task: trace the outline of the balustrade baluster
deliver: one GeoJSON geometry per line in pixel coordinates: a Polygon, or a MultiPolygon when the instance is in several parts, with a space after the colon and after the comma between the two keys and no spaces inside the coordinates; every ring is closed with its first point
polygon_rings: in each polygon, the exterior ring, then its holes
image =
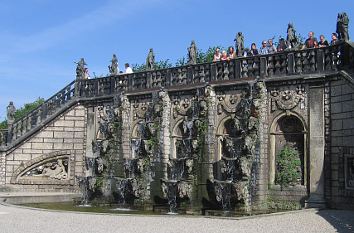
{"type": "Polygon", "coordinates": [[[300,74],[303,73],[302,64],[302,57],[300,52],[296,53],[296,73],[300,74]]]}
{"type": "Polygon", "coordinates": [[[310,64],[309,71],[311,72],[315,72],[316,70],[316,63],[315,50],[311,50],[309,53],[309,66],[310,64]]]}
{"type": "Polygon", "coordinates": [[[303,69],[304,73],[308,73],[310,70],[310,64],[309,57],[309,53],[305,51],[302,52],[303,64],[303,69]]]}
{"type": "Polygon", "coordinates": [[[249,77],[255,77],[254,72],[253,63],[253,59],[247,59],[248,76],[249,77]]]}
{"type": "Polygon", "coordinates": [[[275,61],[274,72],[274,74],[278,76],[281,75],[281,70],[280,57],[279,55],[275,55],[274,57],[275,61]]]}
{"type": "Polygon", "coordinates": [[[32,126],[31,124],[33,115],[31,114],[32,115],[28,115],[26,123],[27,129],[26,130],[27,132],[31,130],[32,126]]]}
{"type": "Polygon", "coordinates": [[[260,75],[259,57],[255,57],[253,60],[253,72],[255,77],[259,77],[260,75]]]}
{"type": "Polygon", "coordinates": [[[222,79],[225,80],[229,80],[229,73],[228,64],[227,62],[223,62],[223,70],[222,79]]]}
{"type": "Polygon", "coordinates": [[[248,70],[248,65],[247,60],[243,60],[242,63],[242,78],[247,78],[249,77],[248,70]]]}
{"type": "Polygon", "coordinates": [[[21,120],[21,124],[22,126],[21,131],[21,135],[24,135],[27,131],[27,118],[25,118],[21,120]]]}
{"type": "Polygon", "coordinates": [[[269,56],[271,57],[268,57],[268,63],[267,61],[268,69],[268,76],[271,77],[274,75],[274,60],[273,56],[269,56]]]}

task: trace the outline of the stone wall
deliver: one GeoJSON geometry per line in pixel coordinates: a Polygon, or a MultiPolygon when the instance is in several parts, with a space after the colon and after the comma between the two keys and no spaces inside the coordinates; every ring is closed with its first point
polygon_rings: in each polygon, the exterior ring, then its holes
{"type": "Polygon", "coordinates": [[[17,147],[9,151],[6,155],[6,184],[17,188],[34,190],[41,189],[49,190],[60,189],[72,189],[75,181],[74,175],[82,175],[83,165],[83,158],[85,149],[86,115],[86,111],[85,107],[79,104],[69,109],[45,126],[38,132],[33,135],[17,147]],[[41,165],[42,161],[57,157],[63,158],[67,155],[69,166],[67,178],[61,178],[57,177],[50,179],[45,176],[27,177],[25,181],[19,182],[18,179],[22,171],[26,172],[27,166],[35,168],[37,165],[41,165]]]}
{"type": "Polygon", "coordinates": [[[331,207],[336,208],[354,208],[354,187],[348,187],[345,182],[350,178],[345,176],[345,172],[349,172],[348,167],[346,163],[349,158],[354,158],[354,88],[353,84],[343,78],[340,78],[336,81],[331,82],[330,89],[330,110],[331,114],[330,147],[330,156],[327,158],[325,171],[326,181],[326,197],[331,207]]]}
{"type": "Polygon", "coordinates": [[[5,160],[6,162],[5,157],[5,153],[0,152],[0,185],[4,185],[5,183],[5,160]]]}

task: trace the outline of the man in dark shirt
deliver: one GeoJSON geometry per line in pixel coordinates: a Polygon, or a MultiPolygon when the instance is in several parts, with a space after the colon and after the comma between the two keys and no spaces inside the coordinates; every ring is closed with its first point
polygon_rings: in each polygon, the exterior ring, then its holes
{"type": "Polygon", "coordinates": [[[324,47],[329,46],[329,44],[327,40],[325,39],[324,35],[320,35],[320,40],[318,44],[320,48],[324,47]]]}
{"type": "Polygon", "coordinates": [[[338,38],[337,33],[332,33],[331,40],[332,38],[331,43],[331,45],[334,45],[338,43],[338,38]]]}
{"type": "Polygon", "coordinates": [[[306,48],[314,48],[315,46],[316,43],[317,45],[317,40],[314,36],[314,32],[310,31],[308,35],[308,39],[306,39],[305,44],[306,48]]]}

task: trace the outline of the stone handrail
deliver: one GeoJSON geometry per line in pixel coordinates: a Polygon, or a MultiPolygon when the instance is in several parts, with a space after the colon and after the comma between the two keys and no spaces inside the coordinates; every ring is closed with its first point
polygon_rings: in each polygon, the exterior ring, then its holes
{"type": "Polygon", "coordinates": [[[44,121],[54,114],[69,102],[75,97],[75,80],[68,85],[64,88],[58,92],[36,108],[27,114],[23,117],[17,120],[11,125],[9,127],[6,133],[5,137],[3,132],[3,137],[2,146],[9,144],[17,140],[30,131],[34,128],[41,125],[44,121]]]}
{"type": "Polygon", "coordinates": [[[353,64],[353,56],[348,54],[354,48],[349,49],[349,44],[345,43],[341,43],[336,45],[322,48],[307,49],[301,50],[293,50],[266,55],[261,55],[245,57],[241,57],[228,61],[224,61],[176,67],[165,69],[110,76],[102,78],[86,80],[80,80],[78,86],[78,96],[85,98],[90,98],[102,96],[113,95],[123,91],[127,93],[132,92],[143,92],[163,88],[177,88],[181,86],[189,86],[198,85],[209,83],[230,82],[250,78],[255,78],[266,79],[274,77],[280,77],[296,75],[331,72],[336,71],[345,65],[353,64]]]}
{"type": "Polygon", "coordinates": [[[138,92],[149,92],[163,88],[179,88],[199,85],[223,83],[257,78],[262,79],[267,79],[275,77],[285,77],[293,75],[297,75],[323,73],[336,71],[346,66],[354,68],[354,47],[349,43],[340,43],[336,45],[321,48],[298,50],[291,50],[273,54],[241,57],[228,61],[224,61],[176,67],[165,69],[117,75],[94,79],[73,81],[68,85],[41,105],[10,126],[7,132],[0,132],[0,146],[13,143],[38,126],[65,106],[69,102],[73,100],[107,97],[123,92],[127,93],[138,92]]]}

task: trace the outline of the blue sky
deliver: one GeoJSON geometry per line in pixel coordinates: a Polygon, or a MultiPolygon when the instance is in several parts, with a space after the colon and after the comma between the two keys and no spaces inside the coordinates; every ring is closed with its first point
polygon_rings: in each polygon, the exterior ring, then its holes
{"type": "Polygon", "coordinates": [[[48,98],[75,78],[75,62],[84,56],[91,74],[102,75],[109,73],[107,67],[113,53],[117,54],[121,70],[125,62],[143,64],[149,49],[153,47],[157,60],[168,59],[175,63],[176,59],[185,56],[192,39],[196,41],[197,47],[204,50],[213,45],[232,46],[236,32],[243,31],[246,47],[255,42],[259,46],[261,40],[286,35],[287,23],[294,23],[296,30],[304,36],[312,29],[318,37],[322,33],[330,40],[330,33],[335,31],[337,12],[346,11],[351,21],[349,30],[351,39],[353,39],[354,9],[354,0],[318,1],[299,0],[295,1],[247,1],[225,0],[212,1],[206,0],[91,0],[62,0],[58,1],[46,0],[1,0],[0,14],[0,120],[6,116],[6,106],[11,99],[19,107],[40,97],[48,98]]]}

